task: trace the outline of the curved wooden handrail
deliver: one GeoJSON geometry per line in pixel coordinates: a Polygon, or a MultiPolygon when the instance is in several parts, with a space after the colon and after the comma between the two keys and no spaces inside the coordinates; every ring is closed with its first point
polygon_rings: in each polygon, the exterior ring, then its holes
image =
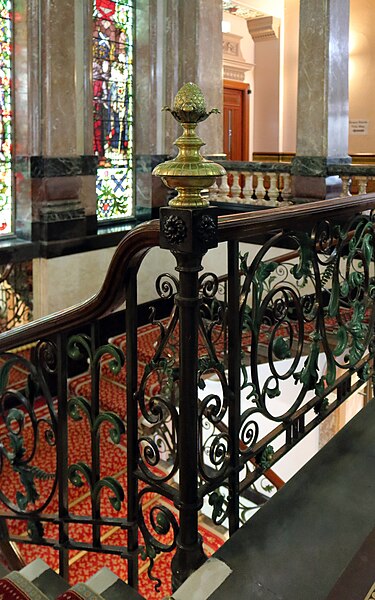
{"type": "MultiPolygon", "coordinates": [[[[25,345],[37,339],[48,337],[53,334],[73,329],[84,323],[91,322],[116,310],[125,300],[124,276],[131,271],[138,268],[145,255],[153,247],[158,246],[160,227],[158,219],[140,225],[126,235],[117,248],[109,266],[104,282],[99,292],[86,301],[1,334],[0,339],[0,351],[25,345]]],[[[307,225],[339,214],[342,217],[375,208],[375,193],[360,196],[318,201],[307,204],[232,215],[219,217],[218,237],[220,242],[230,240],[247,240],[254,236],[285,228],[305,229],[307,225]]]]}
{"type": "Polygon", "coordinates": [[[117,248],[109,266],[105,279],[99,292],[87,300],[69,308],[56,312],[10,331],[5,332],[0,335],[0,351],[4,351],[9,348],[23,346],[37,339],[47,337],[52,334],[75,328],[83,323],[91,322],[116,310],[125,300],[124,274],[129,270],[137,268],[145,255],[153,247],[158,246],[159,234],[159,221],[155,220],[143,224],[134,229],[122,240],[117,248]]]}

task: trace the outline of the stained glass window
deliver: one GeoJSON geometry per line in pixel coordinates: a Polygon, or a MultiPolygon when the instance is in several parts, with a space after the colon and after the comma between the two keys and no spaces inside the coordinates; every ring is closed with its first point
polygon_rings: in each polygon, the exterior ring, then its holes
{"type": "Polygon", "coordinates": [[[1,47],[0,52],[0,235],[8,234],[12,232],[13,226],[13,197],[12,174],[12,96],[11,92],[12,82],[12,0],[0,0],[0,43],[1,47]]]}
{"type": "Polygon", "coordinates": [[[132,173],[133,127],[132,77],[133,73],[133,6],[131,0],[94,0],[93,73],[94,150],[98,157],[97,192],[97,215],[99,220],[116,219],[131,216],[133,212],[133,177],[132,173]]]}

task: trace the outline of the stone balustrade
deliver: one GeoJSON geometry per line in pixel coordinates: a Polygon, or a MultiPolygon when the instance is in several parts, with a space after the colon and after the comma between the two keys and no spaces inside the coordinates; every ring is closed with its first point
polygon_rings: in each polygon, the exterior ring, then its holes
{"type": "Polygon", "coordinates": [[[292,197],[291,186],[291,165],[286,163],[274,163],[240,162],[224,161],[220,163],[227,169],[227,177],[218,178],[215,184],[209,190],[211,201],[255,205],[269,207],[276,207],[282,204],[288,203],[292,197]]]}
{"type": "MultiPolygon", "coordinates": [[[[292,188],[292,167],[291,163],[217,161],[224,166],[227,171],[227,177],[219,178],[209,190],[210,201],[215,202],[270,207],[284,206],[289,203],[293,203],[292,188]]],[[[335,165],[329,166],[327,175],[336,176],[342,180],[342,186],[341,197],[352,195],[371,193],[375,193],[375,165],[344,164],[339,166],[335,165]]]]}
{"type": "Polygon", "coordinates": [[[342,188],[341,197],[353,195],[371,193],[375,192],[375,166],[373,165],[357,164],[341,165],[339,168],[335,167],[335,175],[338,175],[342,181],[342,188]]]}

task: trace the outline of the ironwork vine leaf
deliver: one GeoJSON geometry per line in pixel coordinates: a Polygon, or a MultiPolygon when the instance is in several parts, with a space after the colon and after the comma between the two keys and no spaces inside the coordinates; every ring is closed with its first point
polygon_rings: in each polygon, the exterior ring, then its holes
{"type": "Polygon", "coordinates": [[[325,378],[326,381],[329,386],[334,384],[334,383],[336,379],[336,365],[332,355],[329,354],[327,357],[327,372],[325,378]]]}
{"type": "Polygon", "coordinates": [[[336,346],[333,351],[334,356],[339,356],[344,352],[348,345],[348,333],[346,327],[342,324],[338,329],[336,337],[337,338],[337,342],[336,346]]]}
{"type": "Polygon", "coordinates": [[[278,265],[278,263],[274,262],[260,262],[255,274],[255,279],[259,284],[263,284],[270,275],[271,273],[277,269],[278,265]]]}
{"type": "Polygon", "coordinates": [[[314,339],[312,344],[311,344],[309,356],[305,361],[303,369],[299,373],[295,373],[294,376],[296,382],[299,381],[309,390],[313,390],[318,382],[319,378],[318,358],[319,352],[319,345],[316,339],[314,339]]]}
{"type": "Polygon", "coordinates": [[[264,393],[271,399],[279,396],[281,393],[279,385],[279,381],[272,376],[266,380],[266,381],[264,385],[264,393]],[[274,382],[274,387],[271,387],[269,383],[274,382]]]}
{"type": "Polygon", "coordinates": [[[327,308],[327,312],[328,316],[333,317],[337,315],[339,307],[339,303],[340,287],[338,282],[336,278],[334,278],[332,284],[331,292],[330,297],[329,303],[327,308]]]}
{"type": "Polygon", "coordinates": [[[353,312],[352,317],[347,326],[353,338],[349,353],[349,362],[351,366],[354,366],[362,356],[365,350],[366,344],[365,340],[367,329],[366,325],[364,324],[365,308],[359,300],[353,303],[353,312]]]}
{"type": "Polygon", "coordinates": [[[291,272],[294,277],[298,280],[302,279],[306,279],[311,276],[311,250],[309,238],[305,235],[300,239],[300,244],[299,263],[291,268],[291,272]]]}
{"type": "Polygon", "coordinates": [[[243,313],[242,328],[243,331],[251,331],[252,329],[253,323],[252,318],[252,314],[250,306],[246,304],[247,305],[244,305],[243,313]]]}
{"type": "Polygon", "coordinates": [[[215,491],[209,495],[209,504],[213,507],[212,514],[212,519],[215,524],[217,524],[217,521],[221,518],[224,513],[225,500],[224,496],[219,493],[215,491]]]}
{"type": "Polygon", "coordinates": [[[371,373],[371,371],[369,363],[365,363],[365,364],[358,372],[358,376],[361,381],[365,382],[369,380],[371,373]]]}
{"type": "Polygon", "coordinates": [[[290,347],[288,342],[283,336],[279,336],[274,339],[273,346],[273,352],[276,358],[280,360],[286,359],[291,357],[290,347]]]}
{"type": "Polygon", "coordinates": [[[239,255],[240,261],[240,269],[244,272],[248,271],[247,270],[247,262],[249,254],[249,252],[245,252],[242,256],[241,252],[239,255]]]}
{"type": "Polygon", "coordinates": [[[18,467],[13,466],[15,472],[18,472],[21,482],[25,489],[26,495],[19,491],[16,492],[16,500],[18,505],[21,510],[25,510],[29,503],[35,504],[39,498],[39,494],[36,488],[34,481],[34,474],[30,468],[23,465],[18,467]]]}
{"type": "Polygon", "coordinates": [[[349,284],[347,280],[345,280],[341,283],[340,288],[340,292],[341,296],[345,298],[348,296],[350,289],[350,288],[349,284]]]}
{"type": "Polygon", "coordinates": [[[349,284],[351,288],[355,288],[360,286],[362,285],[364,281],[364,277],[363,273],[360,273],[356,271],[353,271],[353,272],[349,274],[349,284]]]}
{"type": "Polygon", "coordinates": [[[371,261],[373,253],[372,235],[368,232],[364,237],[362,243],[362,248],[361,246],[362,253],[367,264],[368,266],[371,261]]]}

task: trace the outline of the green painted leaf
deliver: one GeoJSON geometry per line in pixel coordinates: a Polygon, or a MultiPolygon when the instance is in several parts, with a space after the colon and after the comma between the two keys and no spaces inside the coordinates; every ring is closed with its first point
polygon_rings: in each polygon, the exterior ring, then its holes
{"type": "Polygon", "coordinates": [[[333,351],[334,356],[339,356],[344,352],[348,345],[348,334],[347,330],[345,326],[341,325],[338,329],[336,336],[337,341],[336,346],[333,351]]]}
{"type": "Polygon", "coordinates": [[[291,354],[290,350],[289,341],[285,338],[283,336],[279,336],[274,339],[273,348],[273,352],[276,358],[280,360],[287,359],[285,358],[290,358],[291,354]]]}

